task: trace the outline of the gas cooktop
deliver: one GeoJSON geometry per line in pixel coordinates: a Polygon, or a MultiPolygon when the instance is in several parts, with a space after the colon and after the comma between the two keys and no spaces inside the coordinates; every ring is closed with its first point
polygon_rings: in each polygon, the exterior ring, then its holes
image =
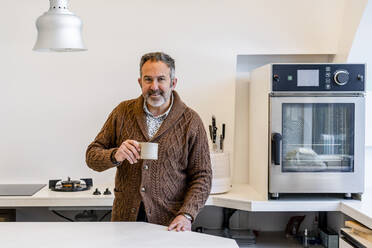
{"type": "Polygon", "coordinates": [[[92,178],[83,178],[79,180],[72,180],[69,176],[66,180],[57,179],[53,180],[49,180],[49,189],[50,189],[54,191],[69,192],[73,192],[89,190],[93,185],[93,181],[92,178]]]}

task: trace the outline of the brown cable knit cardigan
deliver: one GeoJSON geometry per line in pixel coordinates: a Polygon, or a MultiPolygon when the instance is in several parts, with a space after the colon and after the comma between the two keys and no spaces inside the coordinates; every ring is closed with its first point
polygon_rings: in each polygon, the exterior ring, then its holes
{"type": "Polygon", "coordinates": [[[194,219],[204,205],[210,192],[212,174],[207,137],[201,120],[197,113],[184,104],[177,93],[173,90],[174,102],[170,112],[152,139],[147,136],[146,118],[143,108],[143,97],[122,102],[112,111],[103,127],[95,139],[88,147],[86,153],[86,162],[89,167],[97,171],[103,171],[115,167],[111,160],[111,156],[125,140],[132,139],[141,142],[155,142],[159,144],[158,160],[140,160],[135,164],[131,164],[126,160],[117,167],[115,182],[115,196],[112,214],[112,221],[136,221],[140,204],[143,201],[149,222],[168,226],[176,216],[182,213],[189,213],[194,219]]]}

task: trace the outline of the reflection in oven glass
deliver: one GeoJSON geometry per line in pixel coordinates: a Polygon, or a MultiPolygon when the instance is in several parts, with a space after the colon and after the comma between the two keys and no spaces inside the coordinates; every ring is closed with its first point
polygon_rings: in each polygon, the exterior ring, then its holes
{"type": "Polygon", "coordinates": [[[319,172],[323,171],[332,172],[352,172],[354,169],[354,103],[284,103],[282,115],[283,127],[282,133],[283,141],[282,168],[283,172],[319,172]]]}

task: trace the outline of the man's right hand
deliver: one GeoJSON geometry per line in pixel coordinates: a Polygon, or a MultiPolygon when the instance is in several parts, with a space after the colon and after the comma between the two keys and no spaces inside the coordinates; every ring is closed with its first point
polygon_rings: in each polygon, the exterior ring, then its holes
{"type": "Polygon", "coordinates": [[[123,142],[116,152],[114,156],[116,160],[116,161],[121,162],[126,159],[127,160],[128,160],[130,164],[137,163],[137,159],[141,158],[140,157],[139,153],[140,149],[140,146],[138,142],[134,140],[127,140],[123,142]]]}

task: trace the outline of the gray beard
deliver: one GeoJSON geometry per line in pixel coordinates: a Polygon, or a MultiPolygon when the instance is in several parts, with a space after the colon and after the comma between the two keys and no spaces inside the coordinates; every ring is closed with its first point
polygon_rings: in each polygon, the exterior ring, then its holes
{"type": "Polygon", "coordinates": [[[151,95],[147,95],[146,98],[146,102],[153,107],[158,107],[162,105],[169,100],[170,96],[171,96],[172,90],[169,90],[169,92],[165,93],[165,95],[160,94],[161,97],[160,100],[156,101],[153,101],[150,96],[151,95]]]}
{"type": "Polygon", "coordinates": [[[154,101],[148,96],[146,100],[147,103],[153,107],[158,107],[165,103],[166,102],[163,96],[161,96],[161,99],[157,101],[154,101]]]}

